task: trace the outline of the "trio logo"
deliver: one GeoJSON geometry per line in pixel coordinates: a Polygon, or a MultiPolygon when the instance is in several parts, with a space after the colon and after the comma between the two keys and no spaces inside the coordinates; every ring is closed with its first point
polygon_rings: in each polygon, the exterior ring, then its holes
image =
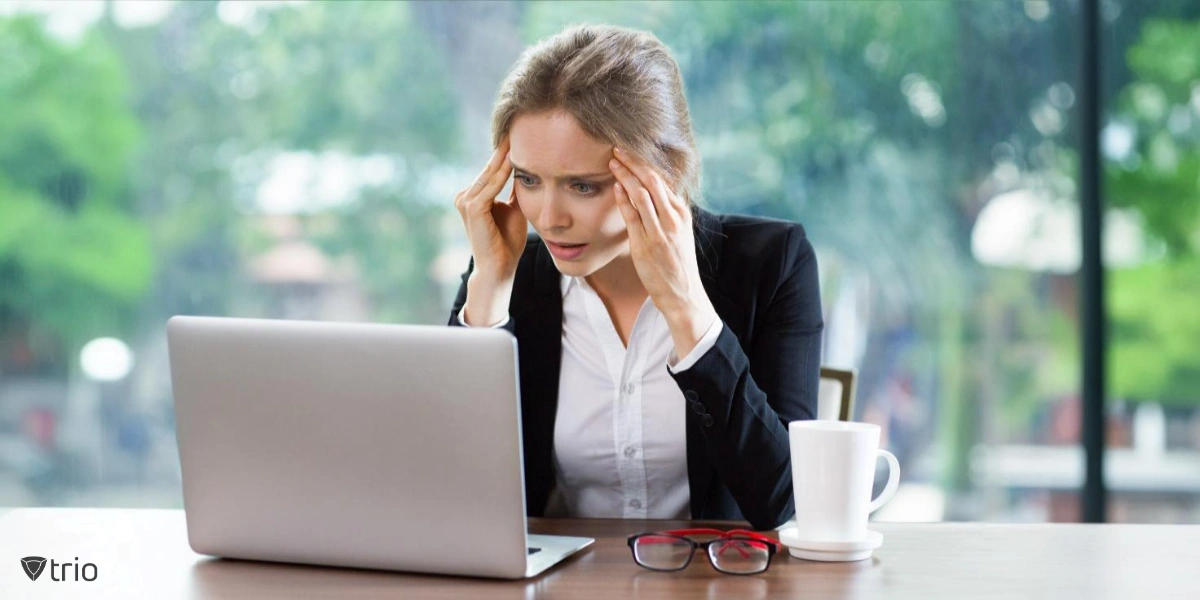
{"type": "Polygon", "coordinates": [[[42,557],[30,556],[21,559],[22,567],[27,575],[32,581],[36,581],[44,569],[46,563],[46,559],[42,557]]]}
{"type": "MultiPolygon", "coordinates": [[[[54,581],[67,581],[71,580],[78,581],[95,581],[98,576],[98,567],[92,563],[85,563],[81,565],[77,562],[73,563],[69,562],[59,563],[52,559],[48,561],[45,557],[29,556],[20,559],[22,568],[31,581],[36,581],[42,574],[48,562],[50,567],[50,578],[54,581]]],[[[75,561],[79,561],[79,557],[75,557],[75,561]]]]}

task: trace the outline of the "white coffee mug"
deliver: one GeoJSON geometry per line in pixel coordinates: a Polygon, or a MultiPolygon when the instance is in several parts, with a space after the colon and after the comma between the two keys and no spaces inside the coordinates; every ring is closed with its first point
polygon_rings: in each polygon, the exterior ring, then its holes
{"type": "Polygon", "coordinates": [[[823,420],[791,421],[789,427],[797,532],[798,539],[853,542],[865,538],[868,515],[884,505],[894,494],[898,486],[900,470],[896,456],[879,446],[881,428],[874,424],[823,420]],[[887,460],[889,467],[888,482],[878,497],[872,500],[871,495],[876,463],[880,455],[887,460]]]}

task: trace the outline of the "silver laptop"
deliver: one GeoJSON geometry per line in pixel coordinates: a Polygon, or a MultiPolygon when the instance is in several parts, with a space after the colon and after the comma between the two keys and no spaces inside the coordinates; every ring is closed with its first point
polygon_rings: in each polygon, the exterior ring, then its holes
{"type": "Polygon", "coordinates": [[[512,579],[534,576],[593,542],[591,538],[527,535],[515,339],[507,331],[491,329],[195,317],[173,317],[167,326],[188,539],[195,552],[222,557],[512,579]]]}

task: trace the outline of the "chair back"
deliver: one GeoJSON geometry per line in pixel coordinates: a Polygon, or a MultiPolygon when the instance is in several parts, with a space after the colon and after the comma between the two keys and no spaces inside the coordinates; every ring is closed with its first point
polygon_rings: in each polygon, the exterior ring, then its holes
{"type": "Polygon", "coordinates": [[[856,373],[852,370],[844,370],[821,366],[818,393],[818,404],[817,419],[849,421],[853,418],[856,373]]]}

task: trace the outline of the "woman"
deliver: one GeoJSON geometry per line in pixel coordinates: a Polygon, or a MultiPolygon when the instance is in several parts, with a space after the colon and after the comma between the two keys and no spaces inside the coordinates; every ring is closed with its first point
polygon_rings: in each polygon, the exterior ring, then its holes
{"type": "Polygon", "coordinates": [[[609,26],[579,26],[564,31],[527,50],[504,82],[493,115],[493,156],[476,181],[454,198],[474,253],[449,318],[451,325],[505,327],[518,340],[527,509],[530,516],[561,515],[581,517],[743,519],[759,530],[778,526],[794,514],[787,422],[815,417],[821,318],[815,255],[800,225],[770,219],[717,215],[697,207],[699,164],[679,68],[663,44],[651,34],[609,26]],[[511,175],[515,183],[507,202],[495,199],[511,175]]]}

